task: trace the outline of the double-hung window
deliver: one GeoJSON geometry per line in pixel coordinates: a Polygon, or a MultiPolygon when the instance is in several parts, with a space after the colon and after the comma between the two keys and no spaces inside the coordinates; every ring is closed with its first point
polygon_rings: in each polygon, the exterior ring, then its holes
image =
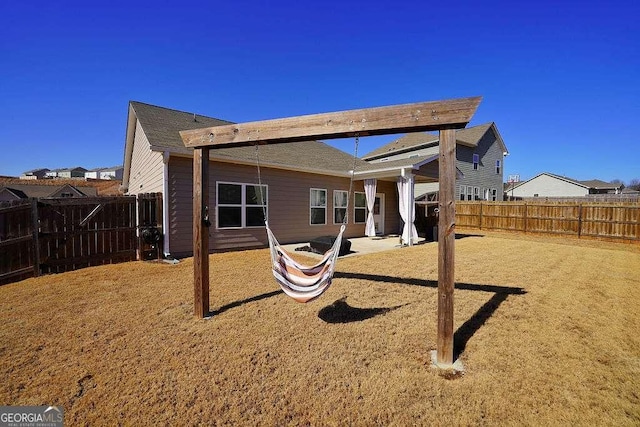
{"type": "Polygon", "coordinates": [[[366,197],[365,193],[359,192],[354,192],[354,223],[366,223],[367,214],[367,210],[366,197]]]}
{"type": "Polygon", "coordinates": [[[341,224],[344,222],[347,212],[348,192],[341,190],[334,190],[333,197],[334,195],[334,201],[333,205],[334,209],[334,224],[341,224]]]}
{"type": "Polygon", "coordinates": [[[500,160],[496,160],[496,174],[500,174],[501,172],[501,162],[500,160]]]}
{"type": "Polygon", "coordinates": [[[238,228],[257,227],[264,226],[265,220],[264,214],[267,210],[267,186],[263,184],[262,189],[259,185],[251,184],[218,182],[216,194],[217,204],[217,228],[238,228]]]}
{"type": "Polygon", "coordinates": [[[319,189],[311,188],[310,191],[310,225],[321,225],[326,224],[327,210],[327,189],[319,189]]]}
{"type": "Polygon", "coordinates": [[[473,154],[473,168],[474,170],[478,170],[479,162],[479,154],[473,154]]]}
{"type": "Polygon", "coordinates": [[[459,188],[459,190],[460,200],[463,201],[466,199],[466,195],[465,191],[466,187],[463,185],[462,184],[459,188]]]}

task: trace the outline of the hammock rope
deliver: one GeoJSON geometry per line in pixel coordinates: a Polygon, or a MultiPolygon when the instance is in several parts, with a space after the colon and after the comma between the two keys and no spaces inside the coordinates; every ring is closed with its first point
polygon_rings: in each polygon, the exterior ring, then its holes
{"type": "Polygon", "coordinates": [[[304,303],[312,301],[317,298],[328,289],[331,284],[342,242],[348,219],[349,206],[353,188],[353,183],[358,151],[359,135],[355,136],[355,147],[353,159],[353,167],[351,171],[349,188],[344,217],[339,231],[330,249],[326,251],[321,260],[316,265],[306,266],[296,261],[280,244],[270,228],[268,223],[266,206],[261,175],[260,161],[258,151],[258,144],[256,144],[256,161],[261,201],[270,251],[272,270],[275,279],[285,294],[297,301],[304,303]]]}

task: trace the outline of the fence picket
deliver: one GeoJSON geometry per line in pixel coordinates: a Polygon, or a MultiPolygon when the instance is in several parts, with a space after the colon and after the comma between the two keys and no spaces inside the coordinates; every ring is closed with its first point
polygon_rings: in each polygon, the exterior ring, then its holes
{"type": "Polygon", "coordinates": [[[541,202],[468,202],[458,201],[456,205],[456,219],[458,227],[481,228],[495,230],[528,232],[546,234],[552,234],[634,241],[640,241],[640,203],[607,203],[541,202]]]}
{"type": "MultiPolygon", "coordinates": [[[[135,260],[139,250],[138,231],[137,204],[149,204],[161,211],[162,199],[160,192],[136,196],[47,199],[28,199],[10,202],[0,202],[0,285],[45,273],[57,273],[90,266],[135,260]]],[[[156,222],[154,210],[154,218],[140,217],[145,224],[153,223],[158,227],[162,226],[156,222]]]]}

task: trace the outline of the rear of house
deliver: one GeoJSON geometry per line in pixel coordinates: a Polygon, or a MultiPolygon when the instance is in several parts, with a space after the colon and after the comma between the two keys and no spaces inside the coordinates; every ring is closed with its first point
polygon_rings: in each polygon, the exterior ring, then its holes
{"type": "MultiPolygon", "coordinates": [[[[344,215],[354,161],[353,156],[318,141],[308,141],[287,144],[261,146],[258,152],[252,147],[240,147],[211,150],[209,194],[212,205],[209,212],[210,251],[263,247],[268,244],[264,227],[263,212],[266,211],[270,226],[282,243],[306,242],[316,237],[337,234],[344,215]],[[260,196],[259,178],[256,163],[256,153],[260,160],[264,199],[260,196]]],[[[127,194],[134,194],[158,192],[163,194],[163,213],[164,254],[176,257],[192,255],[193,173],[192,149],[185,148],[179,134],[180,130],[200,128],[230,123],[222,120],[131,101],[127,125],[123,185],[127,194]]],[[[380,179],[377,186],[382,205],[378,215],[386,232],[397,232],[400,227],[395,175],[387,180],[380,179]]],[[[364,236],[366,208],[363,180],[354,181],[353,192],[348,204],[349,211],[346,237],[364,236]]],[[[366,169],[367,163],[356,158],[356,169],[366,169]]]]}

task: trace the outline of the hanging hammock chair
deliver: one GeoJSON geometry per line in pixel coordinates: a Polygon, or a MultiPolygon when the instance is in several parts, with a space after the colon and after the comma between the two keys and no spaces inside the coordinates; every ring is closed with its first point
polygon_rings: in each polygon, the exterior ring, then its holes
{"type": "MultiPolygon", "coordinates": [[[[317,298],[328,289],[331,284],[348,219],[349,201],[351,197],[353,184],[353,179],[356,163],[359,138],[356,134],[354,156],[349,189],[343,222],[331,248],[325,252],[320,262],[311,266],[306,266],[298,262],[283,249],[268,225],[266,210],[263,204],[263,212],[270,251],[273,275],[285,294],[297,301],[303,303],[310,302],[317,298]]],[[[263,189],[258,151],[258,144],[256,144],[256,160],[261,200],[264,200],[263,189]]]]}
{"type": "Polygon", "coordinates": [[[269,242],[273,275],[283,291],[290,297],[299,302],[306,303],[318,298],[331,284],[332,278],[335,271],[336,261],[341,247],[342,239],[346,226],[342,225],[333,245],[324,255],[321,261],[312,266],[306,266],[299,263],[288,253],[283,249],[270,229],[267,222],[265,223],[269,242]]]}

